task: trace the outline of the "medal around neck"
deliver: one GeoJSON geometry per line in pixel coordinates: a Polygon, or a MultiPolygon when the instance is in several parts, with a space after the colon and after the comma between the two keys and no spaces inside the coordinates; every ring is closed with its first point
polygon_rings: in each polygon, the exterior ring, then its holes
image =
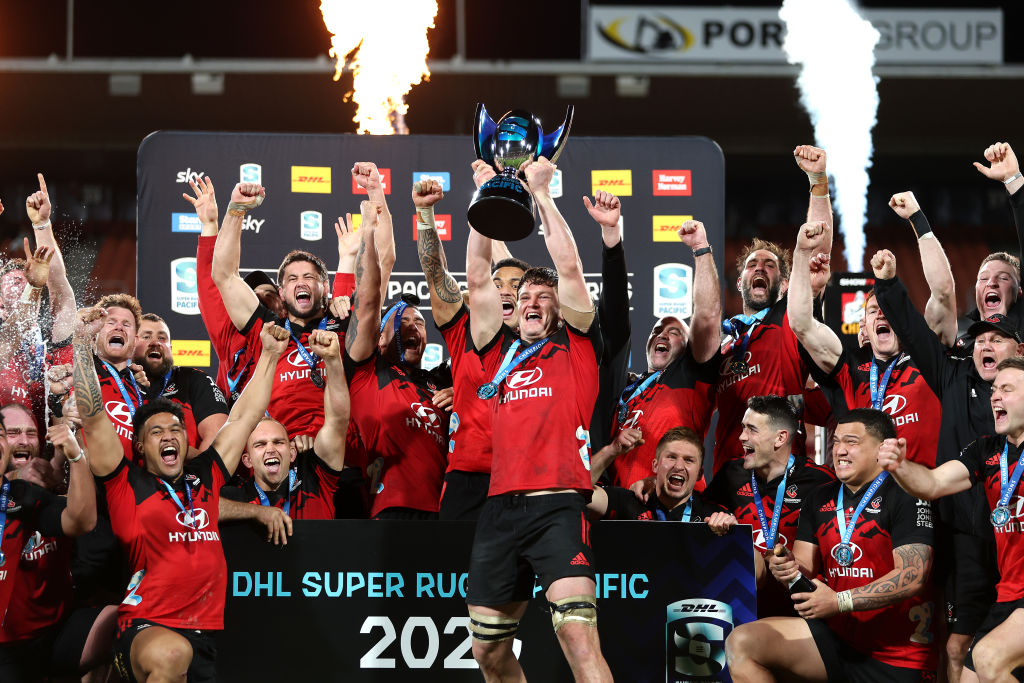
{"type": "Polygon", "coordinates": [[[525,162],[543,156],[553,163],[562,151],[571,126],[574,108],[569,104],[563,124],[551,134],[544,135],[540,119],[530,112],[518,109],[507,112],[496,124],[481,103],[477,103],[473,133],[476,156],[493,167],[497,175],[482,185],[473,196],[468,211],[468,222],[480,233],[493,239],[511,241],[523,239],[533,232],[535,223],[533,198],[521,181],[518,167],[525,162]]]}
{"type": "Polygon", "coordinates": [[[497,385],[492,382],[488,382],[479,386],[477,390],[477,396],[481,399],[486,400],[494,397],[497,393],[497,385]]]}
{"type": "Polygon", "coordinates": [[[990,517],[993,527],[1000,528],[1006,525],[1009,521],[1011,517],[1011,512],[1007,506],[997,506],[992,512],[990,517]]]}

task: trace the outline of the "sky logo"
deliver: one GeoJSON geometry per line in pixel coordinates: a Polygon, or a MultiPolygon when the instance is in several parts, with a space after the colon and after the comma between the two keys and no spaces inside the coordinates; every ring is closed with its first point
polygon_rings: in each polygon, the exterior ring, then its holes
{"type": "Polygon", "coordinates": [[[196,315],[200,314],[199,307],[196,260],[193,256],[171,260],[171,305],[172,311],[186,315],[196,315]]]}
{"type": "Polygon", "coordinates": [[[442,192],[449,192],[451,187],[450,180],[450,172],[417,171],[413,173],[413,183],[426,180],[436,180],[441,186],[442,192]]]}
{"type": "Polygon", "coordinates": [[[196,213],[172,213],[172,232],[197,233],[201,232],[202,224],[196,213]]]}

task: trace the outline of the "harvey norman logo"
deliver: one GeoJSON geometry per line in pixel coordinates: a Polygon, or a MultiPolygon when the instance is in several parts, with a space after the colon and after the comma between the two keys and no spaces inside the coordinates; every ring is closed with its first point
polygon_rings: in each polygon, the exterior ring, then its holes
{"type": "Polygon", "coordinates": [[[299,166],[291,166],[291,193],[311,193],[330,194],[332,190],[331,173],[331,167],[299,166]]]}
{"type": "MultiPolygon", "coordinates": [[[[379,168],[378,171],[383,191],[387,195],[391,194],[391,170],[388,168],[379,168]]],[[[354,178],[352,180],[352,193],[358,195],[367,195],[368,192],[357,184],[354,178]]]]}
{"type": "Polygon", "coordinates": [[[652,170],[653,196],[691,196],[692,192],[691,182],[692,174],[691,170],[652,170]]]}
{"type": "Polygon", "coordinates": [[[592,194],[602,190],[609,192],[619,197],[628,196],[632,196],[632,172],[628,169],[623,170],[591,170],[592,190],[592,194]]]}
{"type": "Polygon", "coordinates": [[[211,346],[209,340],[186,340],[172,339],[172,353],[174,365],[178,366],[201,367],[209,367],[211,364],[211,346]]]}
{"type": "Polygon", "coordinates": [[[692,215],[654,215],[652,219],[653,232],[652,238],[654,242],[680,242],[678,231],[684,222],[694,219],[692,215]]]}
{"type": "MultiPolygon", "coordinates": [[[[451,215],[447,214],[436,214],[434,217],[436,230],[441,241],[450,241],[452,236],[451,227],[451,215]]],[[[419,234],[417,217],[413,215],[413,235],[414,241],[418,241],[418,234],[419,234]]]]}

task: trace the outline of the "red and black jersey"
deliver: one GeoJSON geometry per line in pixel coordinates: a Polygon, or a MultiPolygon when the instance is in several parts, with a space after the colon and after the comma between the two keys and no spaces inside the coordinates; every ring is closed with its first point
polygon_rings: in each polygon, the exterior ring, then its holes
{"type": "MultiPolygon", "coordinates": [[[[772,549],[766,546],[765,539],[768,529],[762,530],[751,484],[751,471],[743,468],[742,460],[731,460],[717,473],[708,488],[705,495],[731,512],[740,524],[752,525],[754,548],[764,556],[772,549]]],[[[832,470],[814,464],[802,456],[795,456],[793,465],[787,471],[783,507],[778,526],[776,540],[792,550],[795,539],[802,505],[814,490],[821,486],[836,481],[832,470]]],[[[793,616],[795,612],[787,590],[776,581],[768,581],[758,592],[758,616],[793,616]]],[[[767,482],[755,474],[766,520],[770,526],[775,507],[775,498],[782,474],[767,482]]]]}
{"type": "Polygon", "coordinates": [[[447,471],[457,470],[467,472],[490,473],[492,457],[491,430],[491,410],[488,404],[477,397],[477,388],[492,379],[485,375],[480,358],[474,351],[470,329],[470,312],[464,305],[451,320],[438,328],[444,338],[450,354],[454,387],[453,409],[450,421],[449,448],[447,471]]]}
{"type": "Polygon", "coordinates": [[[0,642],[9,642],[20,639],[26,625],[22,620],[26,615],[16,611],[16,606],[25,596],[12,597],[13,590],[23,587],[17,578],[22,569],[23,551],[37,532],[46,537],[64,537],[61,516],[66,506],[66,499],[28,482],[19,479],[10,482],[8,498],[6,524],[0,548],[4,556],[4,562],[0,567],[0,620],[3,624],[0,634],[0,642]],[[8,631],[7,620],[12,619],[12,630],[8,631]]]}
{"type": "Polygon", "coordinates": [[[74,594],[71,574],[72,540],[62,536],[44,536],[38,529],[28,539],[23,547],[7,614],[0,629],[0,643],[15,642],[30,639],[48,628],[60,623],[70,610],[74,594]]]}
{"type": "Polygon", "coordinates": [[[185,416],[185,424],[190,446],[197,449],[202,440],[198,433],[198,425],[209,416],[219,414],[228,415],[228,409],[224,396],[211,377],[197,368],[177,366],[172,366],[169,377],[152,382],[147,392],[147,401],[162,397],[174,402],[182,408],[185,416]]]}
{"type": "MultiPolygon", "coordinates": [[[[928,385],[910,356],[902,353],[889,379],[888,387],[884,388],[883,410],[893,418],[899,436],[907,440],[908,459],[931,468],[935,467],[939,436],[938,426],[942,415],[941,403],[928,385]]],[[[869,347],[865,347],[867,353],[853,354],[847,350],[843,353],[832,372],[827,375],[813,363],[808,363],[812,376],[825,394],[836,416],[840,417],[852,409],[872,407],[870,389],[871,356],[869,347]]],[[[878,361],[878,381],[880,386],[889,365],[888,361],[878,361]]]]}
{"type": "MultiPolygon", "coordinates": [[[[290,487],[287,477],[275,491],[265,491],[269,504],[282,509],[289,503],[288,515],[293,519],[335,519],[334,497],[338,490],[341,472],[332,469],[317,456],[314,451],[308,450],[297,454],[293,467],[296,474],[294,484],[290,487]]],[[[221,492],[222,497],[231,500],[260,505],[261,501],[254,481],[249,481],[240,487],[224,487],[221,492]]]]}
{"type": "Polygon", "coordinates": [[[94,364],[100,384],[105,411],[110,419],[122,444],[124,454],[127,459],[140,466],[145,465],[142,456],[136,453],[134,446],[133,413],[142,405],[144,398],[141,388],[136,384],[132,372],[126,367],[118,372],[129,399],[132,403],[131,408],[126,402],[117,383],[107,368],[107,364],[94,355],[94,364]]]}
{"type": "MultiPolygon", "coordinates": [[[[491,412],[493,460],[489,497],[510,492],[552,489],[575,489],[586,492],[588,499],[591,491],[589,426],[598,390],[598,363],[601,356],[601,335],[596,317],[589,331],[584,333],[564,323],[548,338],[548,342],[505,377],[495,397],[486,400],[491,412]]],[[[504,324],[492,341],[478,351],[489,381],[497,375],[507,351],[519,336],[504,324]]],[[[530,346],[523,341],[517,354],[530,346]]]]}
{"type": "MultiPolygon", "coordinates": [[[[741,345],[738,341],[728,341],[716,357],[719,367],[715,392],[718,410],[718,420],[715,434],[714,475],[730,460],[742,457],[742,449],[739,439],[742,418],[747,408],[747,401],[750,397],[773,394],[801,401],[804,394],[808,371],[800,357],[798,342],[789,325],[787,310],[787,299],[785,296],[768,309],[763,319],[755,323],[749,331],[750,341],[742,361],[746,363],[747,369],[743,374],[733,374],[731,365],[741,345]]],[[[819,407],[808,397],[804,416],[812,423],[822,423],[825,416],[819,415],[812,408],[819,407]]],[[[794,453],[804,455],[805,446],[802,438],[796,438],[793,445],[794,453]]]]}
{"type": "MultiPolygon", "coordinates": [[[[855,559],[850,567],[841,567],[832,556],[833,549],[841,541],[836,512],[839,482],[819,488],[807,497],[796,538],[817,546],[823,581],[836,592],[853,589],[877,581],[894,569],[894,550],[912,544],[933,545],[932,515],[930,502],[917,500],[904,492],[890,476],[875,490],[857,522],[850,539],[855,559]]],[[[916,596],[881,609],[840,614],[828,620],[829,627],[841,638],[861,653],[892,666],[919,669],[935,669],[938,649],[932,623],[939,620],[930,583],[916,596]]],[[[843,504],[848,525],[857,506],[870,487],[867,483],[855,494],[845,488],[843,504]]]]}
{"type": "Polygon", "coordinates": [[[230,475],[216,451],[211,447],[186,464],[183,475],[172,485],[178,504],[173,500],[160,478],[146,470],[123,460],[111,474],[99,479],[105,490],[112,528],[117,539],[126,548],[132,578],[118,612],[119,628],[123,630],[132,619],[144,619],[167,627],[202,630],[222,629],[227,576],[227,570],[219,533],[218,519],[220,490],[230,475]],[[191,492],[193,504],[190,512],[185,492],[186,485],[191,492]]]}
{"type": "MultiPolygon", "coordinates": [[[[996,546],[996,559],[1001,578],[997,586],[997,602],[1015,601],[1024,597],[1024,521],[1024,497],[1021,493],[1022,486],[1018,485],[1017,489],[1011,496],[1007,504],[1012,517],[1003,527],[994,527],[996,546]]],[[[1000,455],[1006,442],[1005,437],[987,436],[972,442],[960,455],[960,459],[969,471],[972,485],[980,481],[984,489],[990,511],[997,507],[1000,496],[1000,455]]],[[[1021,447],[1010,444],[1007,455],[1008,477],[1012,478],[1021,452],[1021,447]]],[[[986,519],[983,523],[992,523],[986,519]]]]}
{"type": "Polygon", "coordinates": [[[35,418],[40,435],[46,433],[46,384],[43,379],[45,371],[53,365],[72,363],[73,357],[70,337],[58,343],[48,342],[44,346],[40,330],[36,328],[31,334],[32,336],[20,346],[5,366],[0,367],[0,406],[15,403],[22,405],[29,409],[35,418]]]}
{"type": "MultiPolygon", "coordinates": [[[[619,520],[682,521],[687,507],[686,503],[678,505],[671,509],[666,508],[653,492],[646,503],[638,499],[633,492],[625,488],[610,486],[604,488],[609,504],[604,519],[619,520]]],[[[707,499],[695,491],[691,496],[690,522],[705,522],[715,512],[726,512],[725,508],[707,499]]]]}
{"type": "MultiPolygon", "coordinates": [[[[621,404],[617,404],[612,439],[622,429],[637,429],[643,433],[644,443],[615,459],[611,465],[612,483],[617,486],[626,487],[651,475],[658,441],[670,429],[683,425],[692,429],[703,439],[706,435],[714,406],[713,388],[718,376],[717,370],[719,365],[714,358],[704,364],[696,363],[688,346],[664,371],[659,378],[626,404],[627,414],[624,420],[619,418],[621,404]]],[[[638,381],[646,379],[650,373],[646,373],[638,381]]],[[[629,392],[621,400],[630,399],[629,392]]]]}
{"type": "MultiPolygon", "coordinates": [[[[342,322],[330,315],[325,318],[313,320],[306,326],[292,325],[292,334],[289,339],[287,350],[277,362],[268,414],[285,426],[290,438],[302,434],[314,437],[324,424],[323,389],[315,386],[310,378],[311,369],[301,354],[295,341],[296,336],[307,351],[312,355],[308,345],[308,335],[324,321],[324,330],[339,333],[342,322]]],[[[259,336],[262,330],[262,323],[272,321],[284,328],[285,320],[277,317],[266,307],[259,305],[242,331],[247,337],[249,346],[262,348],[259,336]]],[[[317,359],[316,371],[326,380],[323,359],[317,359]]]]}
{"type": "Polygon", "coordinates": [[[212,263],[217,236],[198,236],[196,264],[197,287],[200,313],[218,361],[216,383],[226,397],[233,403],[250,378],[262,348],[258,340],[254,344],[234,326],[218,289],[212,278],[212,263]]]}
{"type": "Polygon", "coordinates": [[[361,443],[373,500],[370,515],[374,516],[384,509],[398,507],[437,513],[446,463],[448,424],[448,412],[434,406],[432,401],[434,392],[444,386],[438,383],[434,375],[404,364],[391,364],[376,352],[361,363],[355,363],[346,355],[345,362],[351,400],[350,424],[356,425],[361,443]]]}

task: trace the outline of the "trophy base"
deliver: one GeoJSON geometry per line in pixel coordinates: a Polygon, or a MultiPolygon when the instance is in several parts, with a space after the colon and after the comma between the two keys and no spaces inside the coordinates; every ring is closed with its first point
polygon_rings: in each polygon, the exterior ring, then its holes
{"type": "Polygon", "coordinates": [[[533,198],[514,175],[510,178],[498,175],[480,187],[475,194],[469,206],[467,217],[472,227],[485,236],[493,239],[505,241],[515,241],[527,237],[534,231],[535,223],[533,198]]]}

